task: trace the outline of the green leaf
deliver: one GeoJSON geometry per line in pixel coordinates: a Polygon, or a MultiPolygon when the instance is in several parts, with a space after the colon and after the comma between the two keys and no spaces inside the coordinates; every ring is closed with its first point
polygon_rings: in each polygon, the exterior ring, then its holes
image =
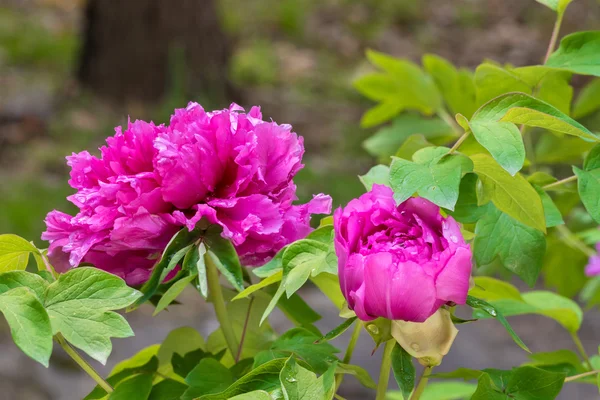
{"type": "Polygon", "coordinates": [[[575,137],[561,135],[559,136],[553,135],[543,135],[539,137],[535,147],[535,161],[539,164],[549,164],[580,163],[584,153],[588,152],[594,145],[594,143],[587,142],[575,137]]]}
{"type": "Polygon", "coordinates": [[[109,400],[147,400],[152,390],[153,375],[149,374],[139,374],[128,378],[119,383],[109,397],[109,400]]]}
{"type": "Polygon", "coordinates": [[[430,54],[426,54],[422,60],[423,67],[432,77],[450,110],[454,114],[461,113],[469,119],[477,108],[475,96],[475,87],[472,76],[469,71],[463,70],[459,72],[450,62],[436,55],[430,54]]]}
{"type": "Polygon", "coordinates": [[[590,149],[589,153],[586,155],[583,166],[583,170],[589,171],[600,168],[600,144],[590,149]]]}
{"type": "Polygon", "coordinates": [[[409,136],[400,147],[396,152],[395,157],[396,157],[408,160],[412,160],[413,155],[418,151],[424,148],[429,147],[433,147],[434,145],[425,139],[423,135],[419,134],[415,134],[409,136]]]}
{"type": "Polygon", "coordinates": [[[314,372],[321,374],[326,372],[333,361],[338,361],[334,354],[339,351],[328,343],[316,343],[320,337],[305,329],[301,328],[293,328],[285,333],[272,343],[269,349],[258,354],[255,358],[255,366],[270,360],[277,358],[289,357],[292,354],[301,359],[309,365],[314,372]]]}
{"type": "Polygon", "coordinates": [[[158,287],[165,279],[169,272],[175,268],[177,264],[185,255],[191,247],[192,243],[200,237],[200,229],[195,229],[190,232],[187,228],[183,228],[172,237],[162,254],[160,261],[156,264],[148,281],[142,286],[140,290],[144,295],[136,302],[135,307],[139,306],[151,298],[155,294],[158,287]]]}
{"type": "Polygon", "coordinates": [[[412,360],[412,356],[405,351],[397,342],[392,351],[392,370],[396,381],[403,394],[405,399],[408,399],[414,388],[415,382],[415,369],[412,360]]]}
{"type": "MultiPolygon", "coordinates": [[[[545,286],[548,288],[554,287],[560,295],[568,297],[573,297],[582,289],[587,279],[584,272],[584,269],[587,262],[587,256],[580,250],[571,247],[558,237],[552,236],[547,237],[547,250],[543,260],[543,270],[545,286]],[[570,267],[565,268],[566,264],[570,267]]],[[[596,231],[600,232],[597,228],[596,231]]]]}
{"type": "Polygon", "coordinates": [[[384,162],[389,162],[389,157],[393,156],[396,152],[410,136],[417,134],[421,135],[426,139],[438,144],[442,144],[457,136],[446,122],[438,118],[426,118],[413,114],[402,114],[395,119],[390,126],[387,126],[380,129],[372,136],[363,142],[363,146],[369,154],[377,157],[384,162]]]}
{"type": "Polygon", "coordinates": [[[551,352],[536,353],[529,355],[532,361],[526,364],[540,367],[544,369],[555,368],[559,368],[570,376],[586,372],[586,368],[584,368],[577,354],[569,350],[563,349],[551,352]]]}
{"type": "Polygon", "coordinates": [[[181,377],[185,378],[200,362],[203,358],[212,358],[218,361],[222,358],[225,352],[224,350],[216,354],[208,353],[201,349],[197,349],[187,353],[183,356],[175,352],[172,357],[171,362],[174,372],[181,377]]]}
{"type": "Polygon", "coordinates": [[[0,312],[2,312],[10,328],[12,337],[15,343],[26,355],[45,366],[48,367],[50,356],[52,352],[52,331],[48,315],[46,311],[34,293],[30,289],[23,287],[19,287],[3,292],[0,296],[0,312]]]}
{"type": "Polygon", "coordinates": [[[573,0],[535,0],[538,2],[545,5],[560,14],[563,14],[566,8],[573,0]]]}
{"type": "Polygon", "coordinates": [[[230,386],[223,392],[216,394],[211,394],[200,397],[200,400],[227,400],[237,395],[258,390],[270,391],[280,386],[279,379],[280,372],[285,365],[286,359],[275,359],[259,366],[245,375],[230,386]]]}
{"type": "Polygon", "coordinates": [[[27,266],[29,259],[29,255],[32,253],[39,253],[36,247],[24,239],[16,235],[10,234],[2,234],[0,237],[0,273],[5,272],[19,270],[24,270],[27,266]]]}
{"type": "Polygon", "coordinates": [[[600,76],[600,31],[587,31],[585,32],[578,32],[565,36],[561,41],[559,47],[549,58],[546,63],[547,66],[551,67],[564,69],[578,74],[600,76]]]}
{"type": "Polygon", "coordinates": [[[600,222],[600,169],[596,169],[591,171],[585,171],[573,166],[573,171],[577,177],[578,185],[578,191],[582,202],[591,216],[596,222],[600,222]]]}
{"type": "Polygon", "coordinates": [[[194,274],[182,278],[173,284],[161,298],[153,314],[155,316],[170,305],[181,293],[198,275],[194,274]]]}
{"type": "Polygon", "coordinates": [[[504,390],[510,397],[518,400],[541,399],[548,400],[556,398],[560,392],[564,383],[565,373],[557,373],[529,366],[525,366],[513,370],[504,390]]]}
{"type": "Polygon", "coordinates": [[[189,271],[190,275],[195,275],[197,279],[195,286],[204,298],[206,298],[208,294],[205,259],[206,249],[204,241],[197,246],[192,246],[183,259],[182,268],[185,271],[189,271]]]}
{"type": "MultiPolygon", "coordinates": [[[[556,321],[571,333],[577,332],[583,320],[583,314],[581,309],[574,301],[554,293],[546,291],[534,291],[522,294],[523,301],[518,301],[511,299],[503,299],[491,301],[491,305],[499,312],[506,316],[533,314],[543,315],[556,321]]],[[[485,318],[486,316],[479,312],[473,313],[479,318],[485,318]]]]}
{"type": "Polygon", "coordinates": [[[489,375],[484,373],[479,377],[478,382],[477,388],[475,392],[471,398],[471,400],[505,400],[509,399],[494,383],[489,375]]]}
{"type": "Polygon", "coordinates": [[[207,256],[211,257],[218,269],[228,281],[232,284],[234,288],[240,292],[244,290],[242,268],[236,251],[232,243],[228,240],[221,237],[220,233],[221,229],[212,229],[212,227],[206,232],[205,241],[208,251],[207,256]]]}
{"type": "Polygon", "coordinates": [[[263,391],[252,391],[252,392],[241,394],[234,397],[230,398],[230,400],[273,400],[273,399],[267,392],[263,391]]]}
{"type": "MultiPolygon", "coordinates": [[[[544,74],[544,76],[533,89],[531,94],[537,98],[555,107],[566,115],[570,115],[571,104],[573,96],[573,88],[569,83],[573,74],[566,71],[554,71],[544,74]]],[[[535,68],[536,66],[524,67],[514,70],[522,72],[524,68],[535,68]]]]}
{"type": "Polygon", "coordinates": [[[389,100],[385,100],[376,106],[372,108],[365,112],[361,119],[360,123],[361,127],[365,128],[369,128],[380,124],[390,120],[401,112],[405,107],[403,104],[395,99],[391,99],[389,100]]]}
{"type": "Polygon", "coordinates": [[[271,260],[264,265],[260,267],[252,269],[252,271],[257,277],[262,278],[266,278],[278,272],[283,270],[282,262],[282,258],[283,254],[287,247],[285,247],[280,250],[277,253],[271,260]]]}
{"type": "Polygon", "coordinates": [[[172,378],[174,374],[172,364],[172,359],[174,354],[184,355],[198,349],[206,350],[207,346],[203,337],[194,329],[190,327],[181,327],[171,331],[161,344],[157,354],[160,364],[158,371],[161,375],[168,376],[172,378]]]}
{"type": "Polygon", "coordinates": [[[561,213],[557,207],[554,203],[551,197],[539,186],[533,185],[534,188],[540,197],[543,205],[545,217],[545,223],[547,228],[553,227],[564,224],[561,213]]]}
{"type": "MultiPolygon", "coordinates": [[[[277,305],[287,318],[297,326],[302,327],[307,327],[307,329],[315,322],[321,319],[321,316],[298,295],[294,294],[289,298],[282,296],[277,305]]],[[[274,290],[270,290],[271,294],[275,292],[274,290]]]]}
{"type": "Polygon", "coordinates": [[[177,381],[169,379],[167,379],[158,383],[152,387],[152,390],[147,400],[179,400],[188,387],[188,386],[177,381]]]}
{"type": "Polygon", "coordinates": [[[501,168],[493,159],[484,154],[477,154],[471,157],[474,165],[474,172],[478,175],[483,187],[483,192],[490,197],[496,207],[500,210],[524,224],[540,231],[545,232],[545,219],[543,206],[540,197],[532,186],[519,174],[512,176],[501,168]]]}
{"type": "Polygon", "coordinates": [[[352,365],[337,362],[336,374],[346,374],[350,375],[355,376],[362,385],[367,388],[374,389],[376,388],[376,384],[370,376],[368,372],[364,369],[356,365],[352,365]]]}
{"type": "Polygon", "coordinates": [[[319,288],[322,293],[326,295],[339,310],[341,310],[345,302],[345,298],[341,292],[339,281],[337,274],[329,273],[322,273],[318,275],[311,277],[311,281],[319,288]]]}
{"type": "Polygon", "coordinates": [[[357,317],[351,317],[338,326],[316,341],[317,344],[327,342],[336,338],[343,334],[352,324],[356,321],[357,317]]]}
{"type": "Polygon", "coordinates": [[[525,150],[523,140],[520,132],[515,124],[508,122],[486,121],[481,121],[474,119],[469,124],[474,137],[483,147],[487,149],[494,159],[511,175],[515,175],[523,166],[525,159],[525,150]]]}
{"type": "Polygon", "coordinates": [[[490,277],[481,276],[473,278],[474,287],[469,290],[469,295],[488,301],[503,299],[513,299],[519,301],[523,301],[523,300],[519,291],[516,287],[507,282],[490,277]]]}
{"type": "Polygon", "coordinates": [[[464,224],[468,224],[475,223],[483,217],[487,212],[489,205],[479,206],[477,199],[476,187],[478,179],[477,175],[473,173],[467,173],[462,179],[459,188],[459,196],[454,211],[449,212],[450,215],[458,221],[464,224]]]}
{"type": "Polygon", "coordinates": [[[204,358],[199,363],[188,375],[185,380],[190,387],[183,395],[181,399],[192,399],[199,396],[208,394],[219,393],[227,389],[230,385],[234,383],[234,378],[229,369],[213,358],[204,358]]]}
{"type": "Polygon", "coordinates": [[[542,267],[542,261],[546,248],[546,241],[544,235],[539,231],[528,227],[495,209],[490,208],[485,216],[478,221],[475,230],[474,248],[473,252],[477,265],[481,267],[492,264],[494,260],[499,259],[503,266],[517,275],[530,286],[534,285],[542,267]]]}
{"type": "Polygon", "coordinates": [[[376,184],[389,186],[389,167],[385,165],[376,165],[369,170],[366,175],[359,176],[359,179],[368,192],[372,189],[373,184],[376,184]]]}
{"type": "Polygon", "coordinates": [[[141,297],[141,293],[127,286],[123,280],[116,276],[94,268],[80,267],[60,275],[57,281],[49,285],[45,298],[45,306],[51,321],[53,334],[60,332],[72,344],[85,352],[93,358],[104,364],[112,349],[111,337],[122,338],[132,336],[133,332],[124,318],[120,315],[112,311],[126,307],[141,297]]]}
{"type": "Polygon", "coordinates": [[[264,279],[258,283],[248,287],[240,293],[235,296],[232,300],[233,301],[248,297],[255,292],[261,289],[273,284],[281,281],[284,273],[280,271],[264,279]]]}
{"type": "MultiPolygon", "coordinates": [[[[464,382],[435,382],[427,384],[419,400],[466,400],[471,398],[477,387],[477,385],[464,382]]],[[[387,393],[386,400],[402,400],[403,396],[401,392],[392,392],[387,393]]]]}
{"type": "Polygon", "coordinates": [[[448,149],[443,147],[429,147],[417,151],[413,156],[414,163],[397,157],[393,161],[390,168],[390,183],[394,193],[394,198],[399,202],[405,201],[416,192],[423,197],[442,207],[453,210],[458,197],[458,192],[462,173],[470,172],[472,167],[469,159],[461,155],[448,155],[448,149]]]}
{"type": "Polygon", "coordinates": [[[29,288],[36,296],[40,302],[43,302],[45,297],[45,291],[48,286],[48,282],[38,275],[24,271],[10,271],[12,272],[0,273],[0,294],[4,293],[12,289],[22,287],[29,288]]]}
{"type": "Polygon", "coordinates": [[[573,118],[579,119],[595,112],[600,109],[600,79],[595,79],[582,89],[573,106],[573,118]]]}
{"type": "Polygon", "coordinates": [[[320,377],[318,379],[314,373],[297,364],[292,355],[286,362],[280,373],[280,380],[286,400],[307,400],[320,399],[327,400],[332,399],[335,389],[335,364],[320,377]]]}
{"type": "Polygon", "coordinates": [[[475,309],[482,310],[476,314],[479,315],[485,315],[496,318],[505,328],[512,338],[515,343],[524,350],[530,353],[532,352],[528,348],[512,328],[498,307],[470,295],[468,294],[466,304],[475,309]]]}

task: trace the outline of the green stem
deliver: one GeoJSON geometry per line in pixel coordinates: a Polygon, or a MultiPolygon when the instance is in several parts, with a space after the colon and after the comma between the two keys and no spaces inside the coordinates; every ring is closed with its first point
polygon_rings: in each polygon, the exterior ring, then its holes
{"type": "Polygon", "coordinates": [[[423,371],[423,372],[419,380],[419,382],[410,399],[411,400],[419,400],[428,382],[429,376],[430,375],[433,368],[432,366],[427,366],[423,371]]]}
{"type": "Polygon", "coordinates": [[[547,62],[550,56],[553,52],[557,42],[563,18],[563,12],[558,12],[557,17],[549,44],[544,60],[544,65],[547,62]]]}
{"type": "Polygon", "coordinates": [[[580,251],[588,257],[591,257],[597,254],[584,243],[575,235],[564,225],[558,225],[555,227],[557,231],[561,236],[565,243],[571,247],[580,251]]]}
{"type": "Polygon", "coordinates": [[[577,180],[577,176],[573,175],[573,176],[566,178],[550,184],[543,186],[542,188],[545,190],[559,186],[563,185],[564,184],[572,182],[577,180]]]}
{"type": "MultiPolygon", "coordinates": [[[[356,345],[362,329],[362,323],[359,321],[355,321],[355,324],[353,332],[348,345],[342,362],[345,364],[349,364],[351,360],[354,349],[356,345]]],[[[344,374],[337,374],[336,377],[336,393],[342,383],[344,378],[344,374]]]]}
{"type": "Polygon", "coordinates": [[[66,340],[61,333],[54,336],[55,339],[69,356],[101,387],[109,394],[113,392],[113,389],[110,384],[99,375],[89,363],[86,362],[66,340]]]}
{"type": "Polygon", "coordinates": [[[215,311],[216,316],[228,347],[233,358],[238,354],[238,345],[226,307],[219,278],[218,270],[208,252],[205,256],[206,272],[209,295],[215,311]]]}
{"type": "Polygon", "coordinates": [[[595,371],[591,371],[576,375],[565,378],[565,383],[566,383],[577,380],[581,378],[598,374],[600,374],[600,371],[598,370],[593,370],[595,371]]]}
{"type": "Polygon", "coordinates": [[[591,363],[587,354],[580,339],[577,334],[578,333],[571,333],[571,336],[577,348],[585,362],[587,366],[590,370],[593,370],[591,363]]]}
{"type": "Polygon", "coordinates": [[[253,302],[255,297],[251,297],[249,303],[247,312],[243,328],[239,346],[237,354],[235,358],[235,360],[236,364],[240,360],[243,348],[243,346],[247,330],[250,316],[253,302]]]}
{"type": "Polygon", "coordinates": [[[471,132],[470,130],[467,130],[457,141],[448,152],[447,154],[451,154],[455,152],[466,139],[467,139],[471,132]]]}
{"type": "Polygon", "coordinates": [[[395,340],[389,340],[386,344],[384,350],[381,366],[378,385],[377,390],[376,400],[383,400],[385,399],[388,386],[392,359],[391,360],[391,355],[396,342],[395,340]]]}

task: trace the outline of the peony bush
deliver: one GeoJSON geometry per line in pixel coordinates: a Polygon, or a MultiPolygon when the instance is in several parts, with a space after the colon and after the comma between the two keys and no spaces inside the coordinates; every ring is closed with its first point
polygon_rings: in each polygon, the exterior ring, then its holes
{"type": "Polygon", "coordinates": [[[595,308],[600,304],[600,136],[592,130],[600,109],[600,31],[576,32],[558,40],[562,18],[570,1],[537,0],[557,13],[556,25],[543,64],[517,67],[486,61],[473,71],[459,69],[440,57],[425,54],[421,65],[371,50],[366,55],[373,68],[353,82],[357,90],[377,104],[361,117],[364,129],[382,125],[363,145],[380,162],[360,178],[366,193],[332,211],[332,198],[318,193],[307,203],[298,205],[294,177],[302,167],[303,141],[289,125],[265,121],[258,106],[246,112],[239,105],[208,112],[195,102],[175,111],[167,125],[135,120],[108,138],[96,157],[86,150],[67,157],[76,216],[55,210],[48,213],[43,237],[49,248],[40,250],[27,240],[11,234],[0,235],[0,306],[17,347],[34,360],[48,367],[55,342],[90,376],[90,393],[84,399],[137,400],[270,400],[341,400],[349,374],[377,400],[509,399],[556,399],[568,385],[599,385],[600,356],[578,337],[584,314],[582,307],[595,308]],[[186,307],[175,300],[189,286],[213,307],[220,326],[206,338],[187,326],[172,331],[164,340],[119,363],[107,377],[99,375],[92,363],[106,363],[112,349],[112,339],[134,336],[125,316],[141,307],[154,308],[154,315],[170,307],[186,307]],[[530,361],[514,361],[512,369],[476,369],[469,359],[460,360],[463,367],[449,372],[443,362],[460,336],[460,325],[493,318],[530,361]],[[508,322],[512,316],[537,314],[553,319],[573,340],[567,349],[531,347],[508,322]],[[303,286],[317,288],[339,314],[335,329],[323,333],[318,322],[322,317],[301,298],[303,286]],[[351,361],[361,333],[373,338],[372,356],[382,359],[378,379],[351,361]],[[290,330],[278,333],[268,322],[276,307],[289,321],[290,330]],[[582,88],[571,86],[575,75],[590,76],[582,88]]]}

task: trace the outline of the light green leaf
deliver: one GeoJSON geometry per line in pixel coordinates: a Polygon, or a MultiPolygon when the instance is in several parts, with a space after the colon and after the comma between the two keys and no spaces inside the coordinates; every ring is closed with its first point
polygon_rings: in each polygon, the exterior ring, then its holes
{"type": "Polygon", "coordinates": [[[273,399],[267,392],[263,391],[254,391],[247,393],[238,395],[229,399],[230,400],[273,400],[273,399]]]}
{"type": "Polygon", "coordinates": [[[448,61],[436,55],[430,54],[426,54],[422,60],[423,67],[433,78],[435,83],[443,97],[451,112],[454,114],[461,113],[469,119],[477,108],[475,96],[475,86],[470,72],[465,70],[459,71],[448,61]]]}
{"type": "Polygon", "coordinates": [[[600,144],[599,144],[590,149],[589,153],[586,155],[583,166],[584,170],[589,171],[600,168],[600,144]]]}
{"type": "Polygon", "coordinates": [[[2,234],[0,237],[0,272],[5,272],[17,270],[24,270],[27,266],[30,253],[39,253],[36,247],[24,239],[16,235],[10,234],[2,234]]]}
{"type": "Polygon", "coordinates": [[[595,79],[582,89],[573,106],[573,117],[578,119],[589,115],[600,109],[600,79],[595,79]]]}
{"type": "Polygon", "coordinates": [[[532,186],[519,174],[512,176],[501,168],[493,159],[484,154],[478,154],[471,157],[474,164],[474,171],[478,176],[483,186],[483,190],[486,195],[490,197],[496,207],[507,214],[526,225],[545,232],[545,219],[543,206],[540,197],[532,186]]]}
{"type": "Polygon", "coordinates": [[[341,292],[339,280],[337,273],[322,273],[318,275],[310,278],[313,283],[320,289],[322,293],[326,295],[335,306],[340,310],[341,310],[345,302],[345,298],[341,292]]]}
{"type": "Polygon", "coordinates": [[[24,271],[10,271],[12,272],[0,273],[0,294],[4,293],[12,289],[23,287],[30,289],[37,297],[40,302],[43,302],[45,297],[45,291],[48,286],[48,282],[38,275],[24,271]]]}
{"type": "Polygon", "coordinates": [[[283,270],[282,263],[282,257],[284,252],[287,247],[285,247],[280,250],[277,253],[271,260],[264,265],[260,267],[252,269],[252,271],[257,277],[262,278],[266,278],[278,272],[283,270]]]}
{"type": "Polygon", "coordinates": [[[559,14],[563,14],[566,8],[573,0],[535,0],[538,2],[545,5],[555,11],[559,14]]]}
{"type": "Polygon", "coordinates": [[[412,160],[412,156],[418,151],[424,148],[429,147],[433,147],[434,145],[426,140],[424,136],[420,134],[416,134],[408,137],[396,152],[395,157],[402,158],[408,160],[412,160]]]}
{"type": "Polygon", "coordinates": [[[458,197],[458,191],[462,174],[472,171],[472,166],[469,159],[461,155],[448,155],[448,149],[443,147],[427,147],[416,152],[413,156],[414,163],[398,158],[394,159],[390,168],[390,182],[396,201],[403,202],[417,192],[421,197],[425,198],[442,207],[453,210],[458,197]]]}
{"type": "MultiPolygon", "coordinates": [[[[463,382],[451,382],[434,382],[427,385],[420,398],[420,400],[463,400],[470,399],[477,387],[475,384],[463,382]]],[[[401,392],[388,392],[386,396],[386,400],[402,400],[403,398],[401,392]]]]}
{"type": "Polygon", "coordinates": [[[474,278],[474,282],[475,286],[469,290],[469,294],[475,297],[489,301],[504,299],[513,299],[519,301],[523,301],[520,293],[518,289],[509,283],[490,277],[480,276],[474,278]]]}
{"type": "Polygon", "coordinates": [[[341,363],[338,362],[335,370],[336,374],[345,374],[354,376],[364,387],[372,389],[376,389],[376,384],[370,376],[368,372],[364,369],[356,365],[353,365],[341,363]]]}
{"type": "MultiPolygon", "coordinates": [[[[572,74],[566,71],[551,71],[550,73],[546,73],[542,79],[538,82],[537,87],[533,89],[532,94],[537,98],[555,107],[566,115],[570,115],[571,104],[573,96],[573,87],[569,84],[572,74]]],[[[535,66],[531,67],[522,67],[525,68],[535,68],[535,66]]]]}
{"type": "Polygon", "coordinates": [[[362,117],[360,123],[361,127],[365,128],[369,128],[380,124],[390,120],[401,112],[405,108],[404,104],[395,99],[391,99],[389,100],[385,100],[376,106],[368,110],[362,117]]]}
{"type": "Polygon", "coordinates": [[[412,114],[402,114],[395,119],[390,126],[387,126],[380,129],[372,136],[363,142],[363,147],[372,155],[377,157],[384,162],[389,162],[389,157],[394,155],[399,148],[411,135],[418,134],[423,136],[424,138],[437,144],[442,144],[451,140],[457,136],[448,124],[439,118],[426,118],[412,114]]]}
{"type": "Polygon", "coordinates": [[[369,170],[366,175],[359,176],[359,179],[368,192],[372,189],[373,184],[377,184],[389,186],[389,167],[385,165],[376,165],[369,170]]]}
{"type": "Polygon", "coordinates": [[[0,312],[2,312],[10,328],[13,340],[18,347],[28,356],[45,366],[48,367],[50,356],[52,352],[52,331],[48,315],[45,309],[36,296],[33,291],[25,287],[18,287],[1,293],[0,296],[0,312]]]}
{"type": "Polygon", "coordinates": [[[253,293],[263,288],[278,282],[282,280],[283,273],[284,272],[280,271],[264,279],[258,283],[250,286],[240,293],[235,296],[232,300],[233,301],[248,297],[253,293]]]}
{"type": "Polygon", "coordinates": [[[64,274],[60,275],[57,281],[49,285],[45,295],[45,306],[51,321],[53,333],[61,332],[68,341],[98,361],[104,364],[112,349],[111,337],[122,338],[132,336],[133,332],[124,318],[120,315],[112,311],[126,307],[141,297],[141,293],[127,286],[123,280],[111,274],[94,268],[84,267],[74,269],[64,274]]]}
{"type": "Polygon", "coordinates": [[[551,134],[549,135],[541,135],[536,143],[535,152],[535,161],[539,164],[548,164],[581,163],[582,155],[593,147],[594,143],[581,140],[575,137],[563,135],[558,136],[551,134]]]}
{"type": "Polygon", "coordinates": [[[412,359],[412,356],[405,351],[397,342],[392,351],[392,371],[399,388],[403,394],[405,399],[408,399],[414,388],[415,382],[415,370],[412,359]]]}
{"type": "Polygon", "coordinates": [[[181,293],[197,276],[196,274],[184,277],[180,279],[170,287],[160,299],[153,314],[155,316],[170,305],[181,293]]]}
{"type": "MultiPolygon", "coordinates": [[[[530,314],[537,314],[546,316],[555,320],[571,333],[577,332],[581,324],[583,318],[583,314],[580,308],[574,301],[554,293],[546,291],[534,291],[522,294],[523,301],[517,301],[513,299],[502,299],[489,302],[499,311],[506,316],[530,314]]],[[[487,316],[477,311],[473,314],[480,318],[484,318],[487,316]]]]}
{"type": "Polygon", "coordinates": [[[521,134],[517,126],[509,122],[487,121],[478,120],[474,118],[470,123],[471,130],[475,138],[483,147],[487,149],[495,160],[511,175],[515,175],[523,166],[525,159],[525,148],[521,134]]]}
{"type": "Polygon", "coordinates": [[[152,390],[153,374],[138,374],[121,381],[114,389],[114,390],[109,397],[109,400],[147,400],[152,390]]]}
{"type": "Polygon", "coordinates": [[[335,364],[320,377],[318,379],[314,373],[297,364],[292,355],[286,362],[280,373],[280,380],[286,400],[308,400],[319,399],[328,400],[332,399],[335,389],[335,364]]]}
{"type": "Polygon", "coordinates": [[[497,65],[489,63],[485,63],[478,66],[475,73],[475,81],[478,104],[483,104],[497,97],[509,92],[520,92],[531,93],[532,89],[532,85],[514,72],[503,68],[497,65]]]}
{"type": "Polygon", "coordinates": [[[543,205],[545,217],[545,223],[547,228],[553,227],[564,224],[561,213],[557,207],[554,203],[551,197],[539,186],[533,185],[534,188],[540,197],[543,205]]]}
{"type": "Polygon", "coordinates": [[[327,244],[315,240],[307,239],[303,239],[292,244],[284,251],[282,262],[284,270],[284,280],[282,281],[288,298],[294,293],[308,280],[309,276],[316,276],[323,272],[335,273],[337,270],[337,259],[333,247],[333,243],[327,244]]]}
{"type": "Polygon", "coordinates": [[[577,177],[578,185],[578,191],[582,202],[589,213],[596,222],[600,222],[600,169],[596,169],[591,171],[585,171],[573,166],[573,171],[577,177]]]}
{"type": "Polygon", "coordinates": [[[600,76],[600,31],[587,31],[585,32],[578,32],[565,36],[561,41],[559,47],[549,58],[546,63],[547,66],[551,67],[564,69],[578,74],[600,76]]]}
{"type": "Polygon", "coordinates": [[[546,247],[546,241],[544,236],[540,231],[528,227],[511,218],[510,216],[495,209],[490,208],[485,216],[478,221],[475,230],[474,248],[473,252],[477,265],[481,267],[491,264],[497,257],[504,267],[516,274],[529,285],[534,286],[542,266],[542,261],[546,247]]]}

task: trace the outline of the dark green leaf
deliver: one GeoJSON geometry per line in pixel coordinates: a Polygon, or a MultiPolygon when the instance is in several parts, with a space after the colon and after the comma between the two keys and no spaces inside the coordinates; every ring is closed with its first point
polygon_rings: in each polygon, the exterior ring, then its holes
{"type": "Polygon", "coordinates": [[[476,187],[478,178],[476,174],[468,173],[462,179],[459,188],[459,196],[454,211],[449,212],[449,214],[461,223],[475,223],[483,217],[488,211],[489,207],[488,205],[480,206],[478,204],[476,191],[476,187]]]}
{"type": "Polygon", "coordinates": [[[166,379],[153,386],[150,394],[147,400],[179,400],[188,387],[187,385],[171,379],[166,379]]]}
{"type": "Polygon", "coordinates": [[[600,169],[596,169],[591,171],[585,171],[573,166],[573,170],[578,179],[578,191],[582,202],[589,213],[596,222],[600,222],[600,169]]]}
{"type": "Polygon", "coordinates": [[[544,210],[546,227],[550,228],[555,226],[564,224],[561,213],[560,212],[554,203],[551,197],[540,187],[536,185],[532,185],[540,197],[543,205],[544,210]]]}
{"type": "Polygon", "coordinates": [[[482,300],[469,295],[467,298],[467,302],[466,304],[475,309],[481,310],[490,316],[495,318],[503,325],[517,345],[529,353],[530,351],[528,348],[520,338],[514,331],[508,322],[503,315],[497,308],[486,302],[482,300]]]}
{"type": "Polygon", "coordinates": [[[244,289],[243,284],[243,277],[242,268],[236,251],[232,243],[228,240],[221,237],[220,230],[209,228],[205,237],[205,241],[208,251],[207,255],[204,257],[211,257],[218,269],[233,286],[237,290],[241,292],[244,289]]]}
{"type": "Polygon", "coordinates": [[[155,316],[170,305],[181,293],[197,276],[196,274],[193,274],[180,279],[170,287],[167,291],[161,298],[153,314],[155,316]]]}
{"type": "Polygon", "coordinates": [[[204,358],[199,363],[188,375],[185,380],[190,387],[182,398],[192,398],[207,394],[219,393],[225,390],[234,382],[234,378],[229,369],[213,358],[204,358]]]}
{"type": "Polygon", "coordinates": [[[288,400],[308,400],[319,399],[328,400],[332,398],[335,390],[335,364],[319,378],[312,372],[297,364],[292,355],[286,362],[280,373],[280,380],[284,393],[284,397],[288,400]]]}
{"type": "Polygon", "coordinates": [[[414,388],[415,382],[415,369],[412,360],[412,356],[405,351],[398,343],[396,343],[392,352],[392,370],[396,381],[403,394],[405,399],[408,399],[414,388]]]}
{"type": "Polygon", "coordinates": [[[149,374],[139,374],[130,377],[122,381],[115,387],[113,392],[109,395],[109,400],[147,400],[152,390],[153,375],[149,374]]]}
{"type": "Polygon", "coordinates": [[[335,338],[339,337],[341,335],[356,321],[357,317],[351,317],[335,328],[322,337],[323,338],[318,339],[316,343],[323,343],[334,339],[335,338]]]}

